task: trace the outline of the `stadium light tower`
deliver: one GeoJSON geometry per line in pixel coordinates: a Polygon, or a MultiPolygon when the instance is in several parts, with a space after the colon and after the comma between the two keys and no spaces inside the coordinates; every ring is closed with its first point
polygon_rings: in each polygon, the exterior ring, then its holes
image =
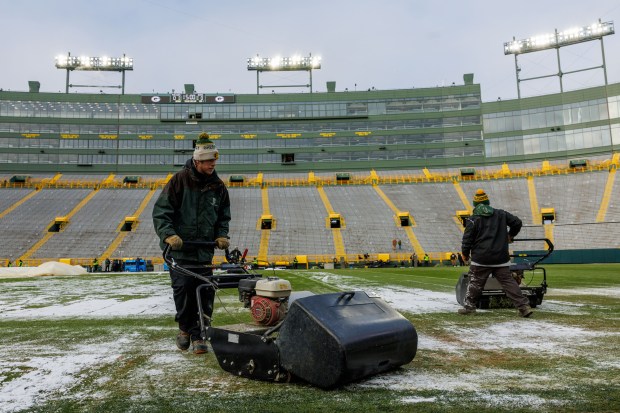
{"type": "Polygon", "coordinates": [[[129,70],[133,70],[133,58],[127,57],[123,54],[122,58],[76,56],[71,56],[70,52],[65,56],[57,56],[55,60],[55,66],[59,69],[66,69],[66,93],[69,93],[69,87],[93,87],[120,88],[123,95],[125,88],[125,72],[129,70]],[[74,70],[95,71],[116,71],[122,73],[122,84],[110,86],[106,85],[74,85],[70,84],[70,72],[74,70]]]}
{"type": "Polygon", "coordinates": [[[306,87],[310,89],[310,93],[312,93],[312,70],[321,68],[321,57],[314,57],[310,54],[304,57],[298,55],[291,57],[281,57],[265,58],[258,55],[247,59],[247,71],[256,71],[257,75],[257,94],[259,94],[259,90],[264,87],[276,88],[285,87],[306,87]],[[309,84],[303,85],[260,85],[260,73],[267,71],[307,71],[309,74],[309,84]]]}
{"type": "Polygon", "coordinates": [[[603,42],[603,36],[615,34],[613,22],[603,22],[599,19],[597,23],[587,26],[570,29],[560,32],[556,29],[554,33],[536,36],[521,40],[516,40],[513,36],[513,40],[504,43],[504,55],[514,54],[515,58],[515,63],[518,97],[521,98],[520,87],[520,82],[525,81],[555,76],[559,77],[561,93],[563,89],[562,77],[568,74],[603,68],[605,85],[607,85],[607,75],[605,61],[605,56],[603,42]],[[561,68],[559,49],[564,46],[568,46],[599,39],[601,43],[602,65],[565,72],[561,68]],[[519,77],[520,68],[517,59],[519,54],[535,52],[549,49],[556,49],[558,72],[553,74],[521,79],[519,77]]]}

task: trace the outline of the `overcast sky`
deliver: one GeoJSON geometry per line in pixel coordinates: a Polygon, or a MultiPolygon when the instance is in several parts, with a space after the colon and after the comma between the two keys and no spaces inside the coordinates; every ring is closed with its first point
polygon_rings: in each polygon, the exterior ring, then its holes
{"type": "MultiPolygon", "coordinates": [[[[65,71],[54,68],[54,57],[61,54],[120,57],[124,54],[134,58],[134,71],[126,73],[126,93],[161,93],[182,90],[185,83],[192,83],[199,93],[256,93],[256,72],[247,71],[245,59],[258,54],[265,57],[303,55],[322,56],[322,69],[313,71],[314,91],[326,91],[325,81],[336,81],[336,90],[396,89],[430,87],[463,83],[463,73],[474,73],[474,83],[481,83],[483,101],[517,98],[514,57],[503,53],[503,42],[595,23],[599,19],[620,24],[620,1],[532,0],[513,1],[493,0],[312,0],[306,1],[282,0],[0,0],[0,24],[1,42],[0,89],[26,91],[30,80],[40,81],[42,92],[65,92],[65,71]]],[[[601,66],[601,41],[594,41],[561,49],[560,59],[563,72],[601,66]]],[[[555,50],[521,55],[519,61],[522,79],[558,73],[555,50]]],[[[604,37],[608,83],[620,82],[620,38],[619,34],[604,37]]],[[[121,75],[115,72],[71,72],[71,84],[115,86],[121,84],[121,75]]],[[[569,90],[604,84],[602,68],[564,76],[564,89],[569,90]]],[[[521,82],[522,97],[559,92],[558,77],[521,82]]],[[[262,85],[307,84],[307,72],[273,72],[261,74],[262,85]]],[[[72,92],[119,93],[117,88],[72,88],[72,92]]],[[[293,92],[293,88],[279,88],[276,93],[293,92]]],[[[260,93],[272,93],[267,87],[260,93]]]]}

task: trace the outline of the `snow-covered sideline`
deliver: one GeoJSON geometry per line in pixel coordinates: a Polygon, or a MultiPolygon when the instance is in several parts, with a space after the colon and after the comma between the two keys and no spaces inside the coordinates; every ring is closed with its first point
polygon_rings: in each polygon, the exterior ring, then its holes
{"type": "Polygon", "coordinates": [[[59,262],[50,261],[35,267],[0,267],[0,278],[16,278],[42,276],[65,275],[82,275],[87,273],[86,269],[79,265],[71,265],[59,262]]]}

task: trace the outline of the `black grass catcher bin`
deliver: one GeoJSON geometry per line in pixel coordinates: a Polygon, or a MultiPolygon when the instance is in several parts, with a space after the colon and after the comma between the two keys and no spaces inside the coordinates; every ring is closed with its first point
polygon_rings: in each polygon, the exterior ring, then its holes
{"type": "Polygon", "coordinates": [[[414,358],[417,350],[417,332],[410,322],[381,299],[370,297],[363,291],[349,292],[315,295],[297,299],[292,303],[285,321],[280,329],[276,344],[279,349],[281,366],[293,375],[321,388],[330,388],[368,376],[387,371],[408,363],[414,358]]]}

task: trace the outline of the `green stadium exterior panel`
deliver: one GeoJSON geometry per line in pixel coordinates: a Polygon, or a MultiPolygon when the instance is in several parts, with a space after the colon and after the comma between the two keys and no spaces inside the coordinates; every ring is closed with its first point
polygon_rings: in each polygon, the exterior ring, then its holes
{"type": "Polygon", "coordinates": [[[620,145],[620,84],[527,98],[483,103],[479,83],[434,88],[256,95],[176,94],[112,95],[108,94],[0,92],[0,171],[7,173],[128,173],[136,175],[175,172],[192,155],[194,138],[202,131],[210,133],[221,153],[217,169],[224,173],[300,173],[328,171],[439,169],[552,159],[608,154],[620,145]]]}

